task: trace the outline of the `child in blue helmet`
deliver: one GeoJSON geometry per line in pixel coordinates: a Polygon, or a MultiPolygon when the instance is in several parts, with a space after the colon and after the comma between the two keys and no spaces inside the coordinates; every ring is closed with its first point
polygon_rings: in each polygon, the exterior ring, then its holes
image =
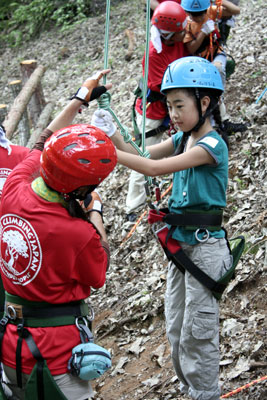
{"type": "MultiPolygon", "coordinates": [[[[227,18],[238,15],[240,12],[240,8],[230,0],[216,0],[212,1],[208,0],[182,0],[181,5],[188,15],[188,23],[186,29],[186,34],[184,40],[185,45],[190,54],[205,58],[211,61],[219,69],[224,85],[226,78],[226,68],[227,58],[224,49],[224,44],[219,29],[219,23],[222,18],[227,18]]],[[[222,123],[220,127],[225,133],[230,134],[234,132],[242,132],[248,129],[246,125],[238,122],[236,123],[230,121],[224,103],[221,98],[221,104],[220,109],[221,111],[222,123]]]]}
{"type": "MultiPolygon", "coordinates": [[[[165,141],[147,148],[151,158],[144,158],[136,155],[136,151],[129,143],[125,143],[112,122],[110,114],[104,110],[99,110],[94,113],[92,123],[102,129],[110,136],[117,148],[118,162],[125,166],[145,175],[153,177],[173,173],[173,188],[169,203],[169,212],[180,215],[192,211],[205,212],[222,210],[226,205],[226,194],[228,175],[228,148],[224,140],[213,128],[210,120],[211,116],[219,122],[220,117],[218,106],[219,99],[224,90],[219,72],[215,66],[207,60],[197,57],[185,57],[171,63],[165,72],[160,91],[165,95],[171,119],[178,132],[165,141]]],[[[212,292],[190,274],[186,269],[184,274],[171,260],[168,267],[165,303],[166,329],[171,348],[172,361],[177,375],[181,383],[180,390],[196,400],[220,400],[219,377],[219,305],[212,292]]],[[[200,230],[196,228],[188,230],[186,226],[176,226],[174,230],[169,231],[171,238],[178,241],[184,252],[196,266],[215,280],[219,280],[232,265],[232,259],[225,236],[225,232],[220,225],[216,230],[209,229],[200,230]]]]}

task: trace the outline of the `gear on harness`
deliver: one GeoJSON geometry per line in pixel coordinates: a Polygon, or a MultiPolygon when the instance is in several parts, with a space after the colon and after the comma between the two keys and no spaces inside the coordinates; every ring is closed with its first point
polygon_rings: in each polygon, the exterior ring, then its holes
{"type": "MultiPolygon", "coordinates": [[[[159,221],[162,222],[166,222],[171,225],[171,229],[166,225],[162,228],[156,231],[155,234],[161,245],[168,259],[173,262],[183,274],[186,270],[194,276],[197,280],[211,291],[214,297],[219,301],[229,282],[234,276],[236,266],[244,250],[245,244],[245,239],[242,235],[230,240],[231,242],[238,241],[232,250],[226,236],[226,238],[230,252],[233,258],[233,263],[231,268],[217,281],[214,280],[205,273],[197,266],[189,258],[182,249],[178,241],[171,237],[174,229],[178,226],[183,226],[187,229],[196,229],[196,236],[199,231],[205,229],[208,234],[208,230],[220,229],[220,227],[216,226],[221,220],[222,216],[222,210],[213,210],[205,212],[197,210],[186,210],[184,214],[165,213],[166,209],[158,210],[159,211],[151,210],[149,212],[148,222],[152,224],[159,221]]],[[[206,241],[209,236],[208,236],[203,240],[198,240],[201,242],[206,241]]]]}
{"type": "MultiPolygon", "coordinates": [[[[28,328],[41,327],[52,327],[66,325],[76,325],[80,332],[81,339],[83,341],[89,329],[88,322],[90,326],[94,316],[92,308],[83,301],[79,301],[65,304],[54,304],[34,302],[10,294],[6,292],[5,310],[3,318],[0,321],[0,357],[4,334],[8,324],[16,325],[18,336],[16,355],[16,365],[17,383],[18,387],[22,387],[22,368],[21,363],[22,359],[21,355],[22,343],[25,341],[32,355],[35,359],[36,363],[26,384],[25,389],[25,400],[49,400],[53,399],[62,400],[67,400],[65,396],[61,391],[50,372],[46,362],[38,348],[28,328]]],[[[0,388],[0,400],[6,400],[7,398],[3,388],[3,384],[1,381],[0,388]]]]}

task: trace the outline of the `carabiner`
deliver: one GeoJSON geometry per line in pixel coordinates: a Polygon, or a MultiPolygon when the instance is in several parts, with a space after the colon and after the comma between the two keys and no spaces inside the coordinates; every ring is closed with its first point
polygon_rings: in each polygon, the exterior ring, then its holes
{"type": "Polygon", "coordinates": [[[209,240],[210,235],[208,230],[206,229],[198,228],[195,232],[195,237],[198,242],[203,243],[207,242],[208,238],[209,240]],[[201,231],[205,231],[205,237],[204,235],[203,239],[200,239],[198,236],[198,235],[200,232],[201,231]]]}

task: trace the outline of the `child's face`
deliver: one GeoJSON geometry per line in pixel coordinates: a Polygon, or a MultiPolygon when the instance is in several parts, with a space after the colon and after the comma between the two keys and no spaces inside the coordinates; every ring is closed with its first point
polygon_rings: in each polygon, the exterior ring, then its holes
{"type": "Polygon", "coordinates": [[[191,20],[192,20],[197,23],[202,23],[204,22],[206,17],[207,12],[205,9],[205,11],[197,13],[190,13],[188,12],[189,17],[190,15],[191,20]]]}
{"type": "Polygon", "coordinates": [[[179,32],[174,32],[172,36],[168,39],[165,38],[163,33],[162,35],[161,33],[162,38],[164,39],[164,43],[167,45],[172,45],[176,42],[183,42],[183,40],[185,36],[185,30],[183,30],[179,32]]]}
{"type": "Polygon", "coordinates": [[[197,109],[194,97],[190,96],[187,92],[182,89],[171,89],[167,94],[167,105],[170,117],[176,129],[186,132],[192,129],[197,123],[199,119],[198,109],[197,109]]]}

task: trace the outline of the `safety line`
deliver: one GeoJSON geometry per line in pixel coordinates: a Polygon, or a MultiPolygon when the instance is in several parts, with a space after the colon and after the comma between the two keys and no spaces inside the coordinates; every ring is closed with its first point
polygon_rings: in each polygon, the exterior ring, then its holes
{"type": "Polygon", "coordinates": [[[261,382],[267,379],[267,375],[266,375],[247,384],[232,391],[220,397],[221,399],[228,398],[238,393],[247,388],[248,388],[253,385],[261,382]]]}

